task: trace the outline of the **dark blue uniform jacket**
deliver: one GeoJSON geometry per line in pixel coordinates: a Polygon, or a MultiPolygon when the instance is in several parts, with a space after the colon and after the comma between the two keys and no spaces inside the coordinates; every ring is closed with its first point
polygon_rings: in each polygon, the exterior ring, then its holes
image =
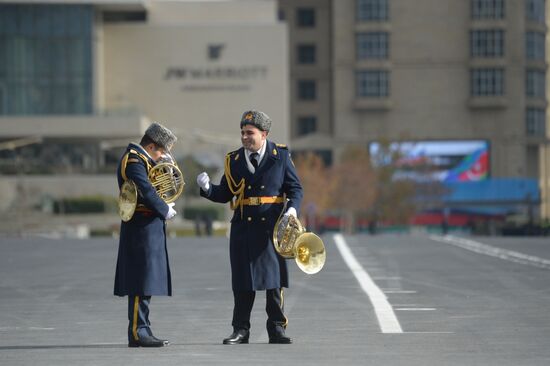
{"type": "Polygon", "coordinates": [[[131,143],[128,147],[119,164],[118,173],[118,181],[119,189],[124,181],[122,170],[125,164],[125,176],[134,182],[138,189],[138,203],[136,211],[131,219],[127,222],[121,222],[120,237],[114,289],[114,294],[120,296],[128,295],[132,296],[171,295],[171,277],[166,244],[165,217],[169,209],[168,205],[159,197],[148,178],[148,171],[155,163],[140,145],[131,143]],[[125,157],[128,153],[127,164],[125,157]]]}
{"type": "MultiPolygon", "coordinates": [[[[283,203],[253,206],[245,205],[242,210],[237,206],[231,221],[230,246],[230,257],[232,276],[232,288],[236,291],[245,291],[271,289],[283,287],[288,287],[288,272],[285,260],[277,254],[273,246],[272,235],[275,224],[283,209],[283,203]]],[[[252,174],[248,169],[245,156],[244,147],[228,154],[226,164],[229,163],[230,174],[234,181],[238,183],[244,178],[244,197],[281,196],[285,193],[288,200],[287,207],[294,207],[299,212],[303,191],[287,148],[282,145],[277,145],[268,140],[265,154],[256,172],[252,174]]],[[[201,195],[215,202],[226,203],[234,197],[225,174],[218,185],[212,185],[208,192],[201,191],[201,195]]]]}

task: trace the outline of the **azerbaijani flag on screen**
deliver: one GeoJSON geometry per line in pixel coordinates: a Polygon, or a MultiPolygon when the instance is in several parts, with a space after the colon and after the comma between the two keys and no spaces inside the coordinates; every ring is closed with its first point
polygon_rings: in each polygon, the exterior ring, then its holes
{"type": "Polygon", "coordinates": [[[476,150],[465,157],[457,166],[450,170],[444,181],[447,182],[454,182],[477,181],[487,179],[488,175],[488,151],[487,146],[476,150]]]}

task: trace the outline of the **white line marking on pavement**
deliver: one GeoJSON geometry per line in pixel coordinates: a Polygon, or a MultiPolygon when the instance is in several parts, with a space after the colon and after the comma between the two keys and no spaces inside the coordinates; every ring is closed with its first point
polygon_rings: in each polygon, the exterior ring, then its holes
{"type": "Polygon", "coordinates": [[[454,332],[444,331],[408,331],[404,333],[407,334],[454,334],[454,332]]]}
{"type": "Polygon", "coordinates": [[[390,303],[387,301],[387,297],[378,286],[374,283],[369,275],[358,262],[345,241],[344,237],[340,234],[335,234],[334,239],[337,247],[342,257],[356,278],[362,288],[369,298],[372,305],[373,305],[382,333],[404,333],[390,303]]]}
{"type": "Polygon", "coordinates": [[[509,250],[499,248],[467,239],[448,235],[444,236],[431,235],[430,239],[436,241],[453,245],[478,253],[487,255],[509,261],[517,263],[530,265],[541,268],[550,269],[550,260],[509,250]]]}
{"type": "Polygon", "coordinates": [[[383,289],[383,292],[389,294],[410,294],[417,293],[417,291],[411,290],[406,290],[388,289],[383,289]]]}
{"type": "Polygon", "coordinates": [[[436,308],[395,308],[396,311],[432,311],[436,310],[436,308]]]}
{"type": "Polygon", "coordinates": [[[27,329],[32,330],[55,330],[55,328],[51,327],[30,327],[27,329]]]}

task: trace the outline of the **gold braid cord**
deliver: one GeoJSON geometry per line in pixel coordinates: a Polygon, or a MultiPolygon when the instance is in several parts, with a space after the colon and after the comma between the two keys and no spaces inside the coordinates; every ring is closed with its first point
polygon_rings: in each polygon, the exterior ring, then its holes
{"type": "Polygon", "coordinates": [[[128,179],[126,175],[126,170],[128,159],[130,154],[134,154],[137,155],[146,163],[147,167],[147,173],[150,171],[151,167],[148,157],[135,150],[131,149],[124,157],[121,166],[121,174],[124,180],[128,180],[128,179]]]}
{"type": "Polygon", "coordinates": [[[147,167],[147,174],[151,169],[151,164],[149,163],[149,159],[145,155],[140,153],[135,150],[131,149],[124,157],[121,164],[121,175],[124,181],[128,181],[129,180],[126,174],[126,168],[128,163],[129,155],[133,153],[137,155],[146,163],[147,167]]]}
{"type": "Polygon", "coordinates": [[[231,159],[231,155],[227,153],[225,160],[224,174],[229,188],[231,192],[236,198],[234,201],[230,202],[230,207],[233,211],[238,207],[240,207],[241,215],[241,219],[243,215],[243,204],[245,184],[245,180],[243,177],[237,184],[231,174],[231,169],[230,165],[231,159]]]}

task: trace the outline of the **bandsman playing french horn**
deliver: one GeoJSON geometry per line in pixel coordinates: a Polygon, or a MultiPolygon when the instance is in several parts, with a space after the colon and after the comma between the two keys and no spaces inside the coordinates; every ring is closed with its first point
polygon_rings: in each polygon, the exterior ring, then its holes
{"type": "Polygon", "coordinates": [[[270,343],[287,344],[292,343],[291,339],[284,333],[288,323],[284,313],[283,289],[289,286],[287,265],[283,257],[279,256],[274,248],[272,235],[274,227],[284,208],[284,215],[297,215],[303,196],[303,190],[287,147],[267,140],[272,121],[265,113],[257,110],[250,110],[243,113],[240,123],[242,147],[226,155],[224,175],[219,185],[212,184],[207,173],[198,174],[197,180],[201,195],[215,202],[224,203],[230,202],[234,212],[231,222],[230,245],[230,257],[234,306],[232,322],[233,333],[223,340],[223,344],[237,344],[248,343],[250,331],[250,318],[256,292],[266,290],[267,331],[270,343]]]}
{"type": "MultiPolygon", "coordinates": [[[[128,296],[128,347],[162,347],[168,344],[167,340],[156,338],[152,332],[149,319],[149,306],[152,296],[172,296],[171,278],[166,241],[166,221],[175,217],[174,203],[166,203],[151,181],[151,173],[161,160],[171,159],[170,151],[177,138],[169,129],[155,122],[148,127],[139,144],[130,143],[120,161],[117,174],[121,197],[127,194],[124,189],[128,186],[135,196],[130,201],[131,210],[122,206],[127,204],[128,199],[119,200],[122,222],[121,221],[119,246],[114,287],[114,294],[118,296],[128,296]]],[[[178,195],[183,187],[181,185],[178,195]]]]}

